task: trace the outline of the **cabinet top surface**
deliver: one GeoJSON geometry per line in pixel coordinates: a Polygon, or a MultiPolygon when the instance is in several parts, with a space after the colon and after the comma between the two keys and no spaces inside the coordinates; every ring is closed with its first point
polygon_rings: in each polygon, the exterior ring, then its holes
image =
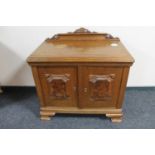
{"type": "Polygon", "coordinates": [[[28,58],[27,60],[29,63],[38,62],[116,62],[133,63],[134,61],[133,57],[130,54],[118,38],[115,38],[110,35],[105,33],[100,34],[102,33],[90,32],[90,31],[83,28],[79,29],[72,33],[62,34],[55,35],[53,38],[45,40],[28,58]]]}

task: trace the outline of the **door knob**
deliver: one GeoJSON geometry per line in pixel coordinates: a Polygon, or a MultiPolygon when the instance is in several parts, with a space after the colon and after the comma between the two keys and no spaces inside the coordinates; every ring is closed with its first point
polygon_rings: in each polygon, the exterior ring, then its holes
{"type": "Polygon", "coordinates": [[[73,90],[76,91],[76,86],[75,87],[74,85],[73,90]]]}

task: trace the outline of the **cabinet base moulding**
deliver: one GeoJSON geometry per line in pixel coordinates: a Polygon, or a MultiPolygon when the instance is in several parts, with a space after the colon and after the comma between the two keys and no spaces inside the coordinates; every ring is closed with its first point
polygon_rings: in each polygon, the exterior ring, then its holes
{"type": "Polygon", "coordinates": [[[77,114],[103,114],[107,115],[105,116],[112,119],[110,120],[115,123],[119,123],[122,122],[123,112],[122,114],[122,109],[111,109],[107,108],[101,109],[93,109],[89,108],[89,109],[71,108],[59,108],[43,107],[41,108],[40,109],[40,116],[41,120],[51,120],[52,117],[55,116],[56,113],[60,113],[77,114]]]}

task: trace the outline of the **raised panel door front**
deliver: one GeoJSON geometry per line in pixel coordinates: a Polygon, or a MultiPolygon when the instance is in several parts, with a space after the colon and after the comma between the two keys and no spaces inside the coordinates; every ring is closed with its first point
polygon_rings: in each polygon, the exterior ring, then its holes
{"type": "Polygon", "coordinates": [[[65,107],[76,107],[77,105],[77,95],[76,86],[77,88],[76,68],[74,67],[39,67],[39,73],[42,89],[46,105],[46,106],[65,107]]]}
{"type": "Polygon", "coordinates": [[[83,108],[90,107],[94,108],[101,107],[116,107],[117,101],[119,95],[120,83],[121,85],[122,68],[120,68],[114,67],[116,68],[110,67],[81,67],[80,70],[80,77],[79,75],[80,81],[79,79],[80,85],[80,107],[83,108]]]}

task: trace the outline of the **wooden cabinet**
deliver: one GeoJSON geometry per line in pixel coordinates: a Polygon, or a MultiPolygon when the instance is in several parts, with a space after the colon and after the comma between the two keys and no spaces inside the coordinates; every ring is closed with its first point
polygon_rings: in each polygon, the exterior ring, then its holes
{"type": "Polygon", "coordinates": [[[113,122],[121,122],[123,114],[122,111],[122,106],[129,70],[130,67],[134,61],[132,57],[128,52],[120,41],[119,38],[115,38],[110,35],[105,33],[101,33],[91,32],[83,28],[81,28],[72,33],[60,34],[54,36],[53,38],[45,40],[32,55],[28,57],[28,62],[31,66],[40,102],[41,107],[40,108],[41,119],[48,120],[57,113],[70,113],[93,114],[105,114],[106,116],[111,118],[113,122]]]}

